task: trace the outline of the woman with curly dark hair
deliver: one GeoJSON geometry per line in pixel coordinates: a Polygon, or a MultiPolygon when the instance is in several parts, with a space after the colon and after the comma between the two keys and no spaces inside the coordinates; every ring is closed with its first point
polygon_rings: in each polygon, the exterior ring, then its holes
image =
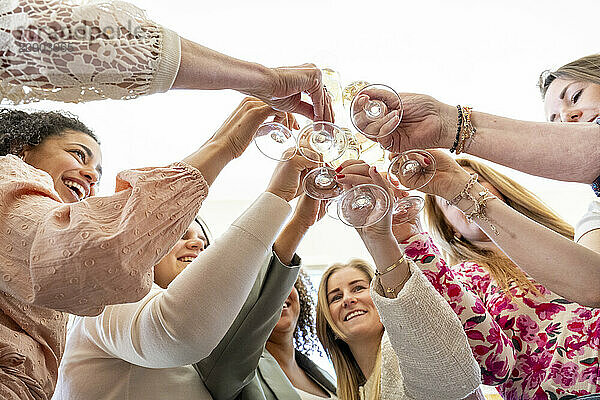
{"type": "MultiPolygon", "coordinates": [[[[284,309],[289,308],[288,302],[289,300],[291,305],[291,299],[294,295],[294,289],[297,293],[299,308],[299,313],[293,334],[294,344],[295,349],[304,354],[307,355],[318,349],[318,339],[316,335],[315,316],[315,302],[313,296],[315,290],[308,274],[301,268],[291,293],[284,305],[284,309]]],[[[269,344],[274,333],[278,330],[278,326],[283,322],[283,318],[280,319],[267,343],[267,349],[269,344]]]]}
{"type": "MultiPolygon", "coordinates": [[[[64,312],[87,316],[99,315],[106,305],[139,301],[149,292],[152,281],[152,269],[182,235],[193,219],[208,191],[208,186],[229,161],[240,155],[250,142],[257,127],[270,115],[280,114],[256,99],[246,99],[208,142],[181,162],[162,167],[123,171],[117,176],[116,195],[94,198],[101,173],[101,154],[98,140],[87,127],[72,116],[54,112],[27,113],[9,109],[0,110],[0,347],[0,399],[46,399],[51,398],[57,379],[58,366],[64,351],[67,316],[64,312]]],[[[194,332],[205,332],[198,340],[197,353],[187,364],[204,358],[227,330],[244,301],[237,296],[249,292],[253,279],[233,279],[217,268],[207,279],[227,281],[230,291],[218,296],[220,313],[207,315],[198,322],[203,327],[194,327],[194,332]]],[[[252,241],[245,254],[228,255],[228,262],[244,264],[247,269],[241,276],[255,276],[266,253],[264,246],[272,240],[287,216],[288,192],[270,190],[267,202],[282,203],[280,215],[266,207],[273,215],[262,223],[261,231],[270,230],[265,237],[254,234],[260,240],[236,239],[239,248],[252,241]]],[[[153,310],[158,320],[176,308],[184,300],[171,298],[162,308],[153,310]]],[[[212,299],[211,287],[195,288],[195,295],[204,299],[208,308],[212,299]]]]}
{"type": "MultiPolygon", "coordinates": [[[[213,399],[191,364],[208,356],[230,325],[226,325],[218,337],[211,332],[210,324],[219,323],[229,311],[231,297],[236,297],[239,305],[243,304],[244,292],[235,289],[235,280],[246,281],[248,289],[252,286],[251,271],[246,264],[255,264],[257,270],[267,262],[269,270],[265,276],[260,269],[259,277],[266,276],[264,285],[259,282],[264,297],[274,301],[272,293],[289,293],[295,280],[298,289],[294,288],[295,299],[287,303],[298,319],[298,311],[302,309],[302,322],[312,324],[311,314],[314,304],[305,302],[310,296],[306,275],[298,278],[298,260],[288,248],[288,236],[299,231],[299,218],[293,218],[274,243],[275,253],[271,250],[269,236],[275,238],[279,229],[264,222],[272,218],[282,221],[290,209],[288,204],[274,196],[275,203],[260,198],[216,241],[207,248],[208,240],[203,225],[194,221],[169,253],[154,267],[154,284],[148,295],[138,302],[108,306],[103,313],[95,317],[77,317],[69,333],[54,399],[87,399],[120,400],[126,398],[133,400],[184,400],[213,399]],[[298,304],[301,297],[303,305],[298,304]]],[[[289,187],[301,184],[300,175],[307,160],[298,154],[291,159],[279,165],[274,174],[279,184],[289,187]]],[[[309,326],[303,326],[296,337],[308,348],[315,343],[314,330],[309,326]]],[[[251,300],[251,304],[258,314],[260,323],[268,332],[272,327],[266,310],[257,302],[251,300]]],[[[259,329],[238,329],[246,339],[256,334],[259,329]]],[[[273,315],[282,314],[282,300],[271,306],[273,315]]],[[[226,364],[226,371],[238,371],[242,362],[226,364]]],[[[236,347],[236,353],[246,355],[250,347],[236,347]]],[[[313,202],[305,203],[305,207],[312,206],[313,202]]],[[[264,339],[259,347],[264,348],[264,339]]],[[[287,316],[295,315],[283,312],[287,316]]]]}
{"type": "Polygon", "coordinates": [[[324,214],[324,205],[305,195],[300,200],[292,218],[275,242],[271,259],[262,269],[242,310],[228,332],[209,357],[196,364],[196,369],[214,399],[291,400],[329,398],[336,399],[335,379],[309,359],[308,355],[318,347],[314,319],[315,315],[314,290],[307,273],[299,269],[300,259],[294,253],[298,244],[311,225],[324,214]]]}

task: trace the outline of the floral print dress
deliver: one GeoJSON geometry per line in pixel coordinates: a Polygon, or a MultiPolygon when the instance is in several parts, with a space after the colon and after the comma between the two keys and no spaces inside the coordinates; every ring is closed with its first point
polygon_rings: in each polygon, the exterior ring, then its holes
{"type": "Polygon", "coordinates": [[[486,269],[473,262],[465,262],[451,267],[446,264],[428,234],[421,233],[402,243],[407,256],[414,260],[437,290],[449,303],[462,322],[474,355],[480,365],[484,384],[495,386],[505,400],[569,400],[581,395],[600,392],[600,373],[598,364],[600,351],[600,309],[588,308],[560,297],[531,279],[541,295],[534,294],[529,290],[523,290],[512,284],[509,296],[502,291],[486,269]]]}

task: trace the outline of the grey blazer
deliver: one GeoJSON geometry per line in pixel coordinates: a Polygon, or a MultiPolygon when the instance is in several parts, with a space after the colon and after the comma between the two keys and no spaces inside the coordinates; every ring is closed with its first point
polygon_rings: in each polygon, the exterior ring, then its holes
{"type": "MultiPolygon", "coordinates": [[[[298,255],[294,256],[291,267],[284,265],[274,253],[260,269],[254,285],[243,307],[225,336],[209,356],[194,365],[206,386],[215,400],[300,400],[299,396],[274,358],[265,348],[265,344],[270,334],[280,317],[282,305],[289,294],[297,277],[300,261],[298,255]]],[[[329,391],[336,393],[335,382],[332,377],[300,352],[296,352],[296,358],[299,365],[313,380],[329,391]]]]}

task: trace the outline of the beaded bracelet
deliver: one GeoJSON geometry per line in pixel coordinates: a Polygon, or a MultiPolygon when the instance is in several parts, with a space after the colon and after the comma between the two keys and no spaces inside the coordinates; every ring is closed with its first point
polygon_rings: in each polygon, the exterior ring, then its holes
{"type": "Polygon", "coordinates": [[[453,153],[456,149],[458,145],[459,142],[462,125],[463,118],[462,113],[462,109],[460,105],[457,105],[458,114],[457,129],[455,140],[452,147],[450,148],[450,152],[453,153]]]}

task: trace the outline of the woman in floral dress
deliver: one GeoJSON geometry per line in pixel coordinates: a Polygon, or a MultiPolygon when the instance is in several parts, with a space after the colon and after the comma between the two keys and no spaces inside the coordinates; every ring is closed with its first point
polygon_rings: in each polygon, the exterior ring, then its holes
{"type": "MultiPolygon", "coordinates": [[[[482,374],[483,383],[496,387],[505,400],[571,400],[578,396],[600,392],[600,374],[598,363],[600,348],[600,310],[583,306],[560,297],[529,277],[510,260],[511,252],[507,250],[505,255],[495,242],[504,242],[511,251],[521,251],[523,246],[529,246],[530,253],[539,255],[536,261],[550,269],[557,260],[543,254],[550,253],[549,244],[531,233],[534,229],[572,240],[573,228],[549,209],[529,191],[509,178],[478,162],[471,160],[455,160],[442,150],[430,150],[436,161],[435,177],[420,190],[428,193],[425,212],[433,238],[421,228],[418,218],[391,226],[393,233],[407,259],[413,262],[458,315],[482,374]],[[434,240],[445,251],[444,258],[435,245],[434,240]]],[[[342,169],[336,180],[344,185],[364,183],[342,169]]],[[[423,311],[419,323],[427,323],[431,318],[431,314],[423,311]]],[[[438,366],[423,356],[420,365],[438,366]]],[[[440,335],[445,334],[444,329],[432,327],[440,335]]],[[[422,303],[423,299],[413,297],[413,302],[422,303]]],[[[370,245],[379,245],[378,241],[369,241],[370,245]]],[[[398,198],[407,195],[397,191],[398,198]]]]}
{"type": "MultiPolygon", "coordinates": [[[[475,223],[467,219],[463,211],[449,202],[457,193],[441,196],[440,181],[429,184],[425,191],[439,195],[427,195],[425,211],[432,238],[421,230],[416,220],[411,223],[412,229],[402,226],[395,228],[395,235],[409,257],[415,260],[432,284],[449,303],[462,322],[475,357],[480,364],[484,384],[495,386],[506,400],[559,399],[565,400],[600,391],[600,376],[598,364],[600,349],[599,310],[582,306],[558,296],[528,276],[497,248],[493,241],[495,234],[486,235],[477,224],[495,224],[500,235],[524,236],[527,232],[519,232],[516,225],[511,227],[499,225],[494,218],[494,207],[511,208],[559,234],[572,239],[573,229],[537,199],[532,193],[512,180],[477,161],[464,159],[455,161],[440,151],[433,151],[438,165],[435,181],[450,175],[455,177],[476,172],[479,182],[473,185],[471,193],[480,193],[487,189],[491,195],[487,203],[489,221],[478,218],[475,223]],[[441,255],[434,242],[443,249],[445,258],[441,255]]],[[[541,258],[538,262],[549,264],[554,260],[541,258]]]]}

